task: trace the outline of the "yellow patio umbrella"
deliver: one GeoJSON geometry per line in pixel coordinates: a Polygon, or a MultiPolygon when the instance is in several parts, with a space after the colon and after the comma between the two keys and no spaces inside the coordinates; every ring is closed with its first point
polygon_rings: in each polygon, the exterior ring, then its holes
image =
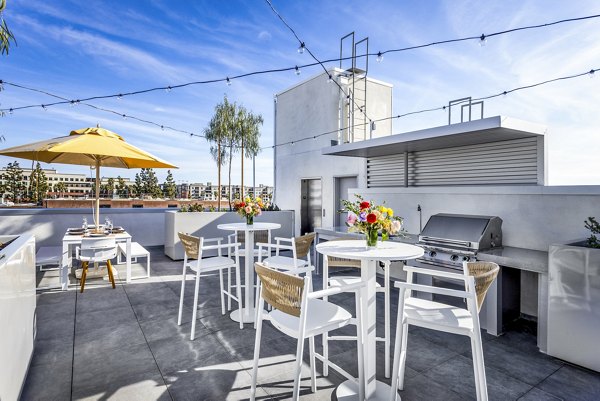
{"type": "Polygon", "coordinates": [[[97,227],[99,223],[99,206],[100,166],[124,168],[178,168],[124,141],[122,137],[115,133],[99,127],[92,127],[71,131],[70,135],[0,150],[0,155],[26,159],[49,163],[56,163],[95,166],[96,175],[95,190],[96,197],[95,208],[95,222],[97,227]]]}

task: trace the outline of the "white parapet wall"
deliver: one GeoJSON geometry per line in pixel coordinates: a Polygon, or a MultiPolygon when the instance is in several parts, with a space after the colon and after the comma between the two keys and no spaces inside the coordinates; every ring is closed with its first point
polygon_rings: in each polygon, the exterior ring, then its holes
{"type": "MultiPolygon", "coordinates": [[[[225,244],[227,241],[227,236],[233,232],[219,230],[216,225],[228,223],[239,223],[245,221],[237,213],[231,212],[187,212],[167,211],[165,215],[164,240],[165,245],[164,250],[165,254],[174,260],[180,260],[184,258],[184,251],[178,236],[178,232],[182,232],[207,238],[223,237],[225,244]]],[[[277,223],[281,225],[281,229],[273,230],[272,237],[290,237],[294,236],[294,211],[272,211],[270,212],[263,212],[262,215],[254,218],[254,223],[263,222],[277,223]]]]}
{"type": "MultiPolygon", "coordinates": [[[[30,233],[36,237],[36,247],[53,246],[61,246],[64,235],[68,227],[81,227],[83,218],[87,218],[88,223],[93,224],[92,209],[85,209],[34,209],[0,208],[0,235],[14,235],[22,233],[30,233]]],[[[101,224],[104,222],[105,217],[109,217],[115,226],[123,226],[132,236],[134,241],[144,246],[160,246],[164,244],[164,217],[166,209],[135,209],[129,208],[125,209],[101,208],[100,213],[101,224]]]]}

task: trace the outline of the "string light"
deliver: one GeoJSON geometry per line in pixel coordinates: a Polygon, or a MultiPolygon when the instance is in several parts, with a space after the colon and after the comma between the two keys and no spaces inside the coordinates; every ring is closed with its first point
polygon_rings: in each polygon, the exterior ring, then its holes
{"type": "MultiPolygon", "coordinates": [[[[352,56],[329,59],[294,67],[276,68],[249,72],[230,77],[230,79],[238,79],[258,75],[290,71],[299,68],[307,68],[334,62],[344,61],[356,58],[375,56],[379,54],[403,52],[439,45],[481,39],[481,36],[469,36],[467,37],[457,38],[438,41],[407,47],[386,50],[375,53],[366,53],[352,57],[352,56]]],[[[523,30],[534,29],[572,22],[600,18],[600,14],[586,16],[559,20],[543,24],[524,26],[496,32],[485,35],[485,38],[512,33],[523,30]]],[[[226,81],[226,77],[208,80],[187,82],[182,84],[149,88],[125,93],[119,93],[123,97],[143,94],[160,90],[164,90],[168,92],[175,88],[181,88],[189,86],[200,85],[226,81]]],[[[99,95],[80,99],[82,102],[87,101],[112,98],[116,98],[119,94],[112,94],[108,95],[99,95]]],[[[12,110],[18,110],[30,108],[41,107],[39,104],[15,107],[12,110]]],[[[67,99],[66,101],[44,104],[48,107],[63,104],[67,104],[71,101],[67,99]]],[[[311,51],[305,45],[305,50],[311,51]]],[[[0,109],[0,111],[7,111],[7,109],[0,109]]]]}
{"type": "Polygon", "coordinates": [[[333,78],[331,74],[328,74],[328,78],[327,81],[328,83],[332,83],[333,82],[333,78]]]}
{"type": "MultiPolygon", "coordinates": [[[[282,16],[274,7],[271,0],[265,0],[268,5],[272,11],[279,19],[288,29],[299,43],[302,48],[307,50],[310,56],[319,64],[326,74],[328,74],[328,70],[325,66],[312,52],[305,44],[300,38],[295,31],[286,21],[282,16]]],[[[342,87],[337,81],[331,81],[335,83],[338,88],[342,93],[346,94],[346,91],[342,87]]],[[[365,117],[365,118],[369,119],[365,112],[361,111],[365,117]]],[[[358,107],[358,106],[352,97],[353,104],[358,107]]]]}
{"type": "MultiPolygon", "coordinates": [[[[487,100],[507,95],[514,92],[521,91],[559,81],[574,79],[580,77],[590,74],[594,75],[596,72],[600,71],[600,69],[592,69],[589,71],[576,74],[547,80],[528,85],[518,87],[498,93],[486,96],[471,99],[471,102],[487,100]]],[[[403,118],[408,116],[443,110],[444,112],[451,107],[444,105],[443,106],[409,112],[392,116],[385,117],[373,120],[369,123],[361,123],[355,124],[355,127],[361,127],[369,124],[372,126],[377,122],[403,118]]],[[[262,147],[261,149],[273,148],[288,145],[293,145],[298,142],[314,139],[324,136],[334,134],[339,134],[343,130],[338,129],[299,139],[293,141],[281,143],[271,146],[262,147]]],[[[457,107],[468,102],[468,100],[456,103],[452,106],[457,107]]]]}
{"type": "Polygon", "coordinates": [[[379,51],[377,54],[376,62],[377,60],[377,62],[381,62],[383,60],[383,56],[382,52],[379,51]]]}
{"type": "Polygon", "coordinates": [[[295,73],[297,76],[300,75],[301,72],[298,66],[296,66],[295,69],[295,73]]]}
{"type": "Polygon", "coordinates": [[[479,39],[479,42],[480,46],[484,47],[486,45],[487,41],[486,36],[483,34],[482,34],[479,39]]]}
{"type": "Polygon", "coordinates": [[[11,107],[9,110],[9,114],[12,115],[13,114],[13,110],[11,107]]]}
{"type": "Polygon", "coordinates": [[[117,97],[118,100],[121,100],[123,96],[122,94],[119,94],[117,97]]]}
{"type": "Polygon", "coordinates": [[[298,48],[298,52],[299,54],[303,54],[305,50],[305,44],[303,41],[298,48]]]}
{"type": "Polygon", "coordinates": [[[227,77],[226,80],[227,85],[230,86],[231,86],[231,79],[230,81],[229,77],[227,77]]]}
{"type": "Polygon", "coordinates": [[[43,104],[41,106],[44,111],[47,111],[47,107],[43,104]]]}
{"type": "MultiPolygon", "coordinates": [[[[186,134],[193,136],[204,138],[204,135],[195,134],[195,133],[168,126],[161,124],[148,120],[136,117],[132,115],[127,115],[127,118],[143,123],[153,125],[157,127],[161,127],[164,129],[179,133],[186,134]]],[[[8,85],[13,86],[17,88],[31,91],[39,93],[55,98],[67,101],[68,99],[49,92],[44,90],[33,88],[18,84],[14,83],[5,83],[8,85]]],[[[94,109],[122,117],[123,117],[123,113],[114,110],[101,107],[88,103],[82,102],[78,99],[74,100],[76,105],[81,104],[94,109]]],[[[13,109],[9,109],[9,114],[13,114],[13,109]]],[[[73,100],[69,100],[69,102],[73,102],[73,100]]]]}
{"type": "Polygon", "coordinates": [[[593,69],[591,70],[590,70],[588,74],[590,78],[594,78],[595,74],[595,70],[593,69]]]}

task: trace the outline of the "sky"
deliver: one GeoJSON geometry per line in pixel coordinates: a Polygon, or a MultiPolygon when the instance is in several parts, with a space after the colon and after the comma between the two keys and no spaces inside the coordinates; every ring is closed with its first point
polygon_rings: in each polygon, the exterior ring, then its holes
{"type": "MultiPolygon", "coordinates": [[[[0,79],[49,92],[70,99],[118,93],[228,77],[254,71],[291,67],[313,62],[308,53],[298,54],[298,42],[262,0],[235,1],[133,0],[76,1],[9,0],[3,16],[19,43],[11,47],[9,55],[0,56],[0,79]]],[[[491,37],[483,47],[475,40],[385,55],[381,62],[370,59],[369,76],[393,85],[393,115],[440,106],[453,99],[485,96],[524,85],[600,68],[600,18],[491,37]]],[[[600,13],[600,2],[594,0],[571,2],[557,0],[389,1],[294,1],[272,0],[273,5],[320,60],[338,58],[340,38],[353,30],[358,38],[368,37],[370,51],[375,52],[555,21],[600,13]]],[[[519,92],[485,102],[485,117],[503,115],[547,125],[548,184],[555,185],[600,185],[600,72],[595,79],[583,77],[519,92]]],[[[291,71],[261,75],[233,80],[230,86],[220,82],[128,97],[90,101],[94,105],[201,135],[223,95],[264,117],[260,142],[265,148],[256,159],[256,184],[273,184],[273,95],[323,71],[318,66],[302,69],[300,76],[291,71]]],[[[73,129],[98,125],[121,134],[127,141],[181,167],[173,172],[176,182],[217,182],[217,173],[206,140],[106,113],[81,104],[19,110],[0,118],[1,149],[67,134],[73,129]]],[[[446,112],[434,111],[393,121],[393,134],[447,124],[446,112]]],[[[55,98],[6,85],[0,95],[0,108],[49,103],[55,98]]],[[[63,172],[91,173],[83,166],[45,165],[63,172]]],[[[105,169],[102,175],[134,177],[136,170],[105,169]]],[[[239,159],[234,159],[232,181],[239,182],[239,159]]],[[[251,162],[246,162],[245,183],[252,178],[251,162]]],[[[2,167],[14,159],[0,157],[2,167]]],[[[162,181],[167,171],[156,171],[162,181]]],[[[30,166],[30,162],[21,159],[20,166],[30,166]]]]}

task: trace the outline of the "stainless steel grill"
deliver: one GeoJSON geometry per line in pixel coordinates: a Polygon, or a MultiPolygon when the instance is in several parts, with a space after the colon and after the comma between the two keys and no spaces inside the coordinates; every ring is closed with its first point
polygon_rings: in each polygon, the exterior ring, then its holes
{"type": "Polygon", "coordinates": [[[431,217],[423,229],[419,237],[418,245],[425,249],[425,255],[417,261],[426,264],[440,266],[462,270],[462,261],[477,261],[477,253],[480,251],[502,246],[502,221],[499,217],[493,216],[462,215],[454,214],[436,214],[431,217]]]}

